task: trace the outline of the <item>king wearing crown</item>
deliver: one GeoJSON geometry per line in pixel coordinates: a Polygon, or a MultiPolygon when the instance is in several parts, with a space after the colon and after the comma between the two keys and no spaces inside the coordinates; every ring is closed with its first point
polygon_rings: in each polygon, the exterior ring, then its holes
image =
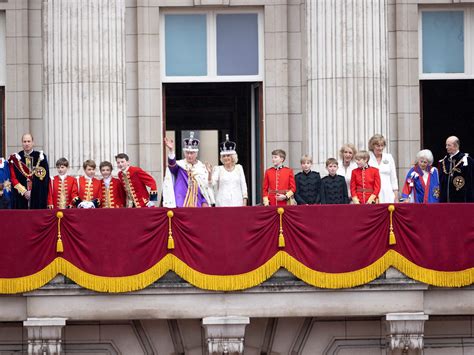
{"type": "Polygon", "coordinates": [[[178,207],[208,207],[211,202],[211,198],[208,183],[208,173],[204,164],[197,159],[199,148],[199,140],[194,137],[194,132],[190,132],[190,137],[183,140],[183,151],[186,158],[177,161],[174,150],[174,140],[169,138],[165,137],[164,142],[169,151],[168,158],[168,166],[163,184],[163,206],[171,208],[178,207]]]}

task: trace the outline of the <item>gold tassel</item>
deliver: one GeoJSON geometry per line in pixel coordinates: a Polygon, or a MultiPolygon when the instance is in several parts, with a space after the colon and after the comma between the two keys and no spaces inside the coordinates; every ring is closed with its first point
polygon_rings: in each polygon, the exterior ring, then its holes
{"type": "Polygon", "coordinates": [[[283,233],[282,218],[283,212],[284,214],[284,209],[281,207],[277,209],[277,213],[279,214],[280,218],[280,231],[278,241],[278,247],[280,248],[284,248],[285,246],[285,241],[283,233]]]}
{"type": "Polygon", "coordinates": [[[171,220],[174,215],[173,211],[169,210],[167,213],[167,215],[169,223],[169,228],[168,243],[167,247],[170,251],[171,250],[175,248],[174,240],[172,234],[172,229],[171,220]]]}
{"type": "Polygon", "coordinates": [[[58,217],[58,236],[56,248],[56,252],[60,253],[64,252],[63,241],[62,243],[60,228],[61,220],[63,217],[63,212],[59,211],[56,214],[57,219],[58,217]]]}
{"type": "Polygon", "coordinates": [[[388,206],[388,210],[390,213],[390,226],[389,241],[389,245],[395,245],[396,243],[396,239],[395,234],[393,230],[393,213],[395,209],[395,207],[394,205],[390,205],[388,206]]]}

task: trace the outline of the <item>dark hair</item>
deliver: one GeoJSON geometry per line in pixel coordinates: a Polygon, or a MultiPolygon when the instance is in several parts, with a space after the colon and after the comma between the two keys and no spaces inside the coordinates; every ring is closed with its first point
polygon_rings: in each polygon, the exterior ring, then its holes
{"type": "Polygon", "coordinates": [[[327,167],[331,164],[339,165],[338,164],[338,163],[337,159],[333,158],[328,158],[326,161],[326,167],[327,167]]]}
{"type": "Polygon", "coordinates": [[[99,166],[99,170],[100,170],[104,167],[108,167],[112,170],[111,171],[113,170],[113,166],[112,166],[111,162],[107,161],[102,161],[104,162],[101,162],[99,166]]]}
{"type": "Polygon", "coordinates": [[[83,166],[84,171],[88,166],[92,167],[94,169],[96,168],[96,164],[93,160],[87,159],[89,160],[84,161],[83,166]]]}
{"type": "Polygon", "coordinates": [[[56,162],[56,168],[59,168],[61,166],[69,167],[69,163],[67,159],[64,157],[59,158],[56,162]]]}
{"type": "Polygon", "coordinates": [[[123,153],[120,153],[115,156],[115,160],[120,159],[126,159],[124,160],[129,161],[129,156],[127,154],[123,153]]]}
{"type": "Polygon", "coordinates": [[[274,155],[276,155],[280,156],[284,161],[286,158],[286,152],[284,150],[280,149],[275,149],[277,150],[273,150],[271,154],[274,155]]]}

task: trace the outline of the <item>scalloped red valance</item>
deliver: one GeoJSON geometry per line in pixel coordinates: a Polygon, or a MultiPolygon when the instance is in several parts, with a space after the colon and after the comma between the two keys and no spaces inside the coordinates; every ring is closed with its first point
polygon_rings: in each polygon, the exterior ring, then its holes
{"type": "Polygon", "coordinates": [[[361,206],[357,205],[290,206],[280,210],[270,207],[207,208],[196,209],[186,208],[171,210],[162,208],[132,209],[64,210],[62,215],[54,211],[0,211],[2,230],[0,237],[0,293],[17,293],[36,289],[47,283],[60,272],[83,287],[101,292],[122,292],[138,290],[147,287],[171,269],[194,286],[204,289],[230,291],[253,287],[266,280],[282,266],[310,285],[325,288],[346,288],[365,284],[380,276],[388,267],[393,266],[413,279],[436,286],[459,287],[474,284],[474,204],[440,204],[426,205],[397,204],[391,213],[388,205],[361,206]]]}

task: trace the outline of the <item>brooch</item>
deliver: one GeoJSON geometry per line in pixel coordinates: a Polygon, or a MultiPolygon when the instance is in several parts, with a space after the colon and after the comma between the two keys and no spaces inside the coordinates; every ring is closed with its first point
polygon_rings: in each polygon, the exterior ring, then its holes
{"type": "Polygon", "coordinates": [[[385,164],[388,164],[390,162],[387,160],[383,160],[384,165],[385,164]]]}
{"type": "Polygon", "coordinates": [[[457,191],[461,189],[465,184],[465,179],[461,176],[456,176],[453,180],[453,185],[455,186],[456,190],[457,191]]]}

